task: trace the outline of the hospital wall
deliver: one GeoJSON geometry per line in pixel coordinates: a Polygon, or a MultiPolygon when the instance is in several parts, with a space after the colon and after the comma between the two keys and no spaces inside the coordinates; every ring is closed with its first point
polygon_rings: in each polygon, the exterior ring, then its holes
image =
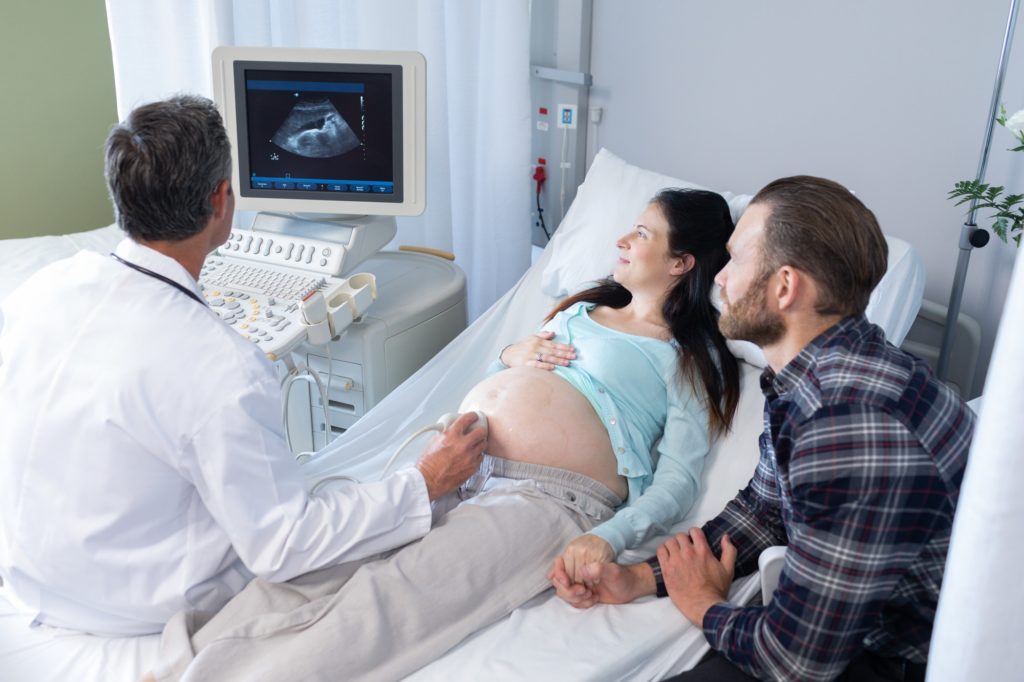
{"type": "MultiPolygon", "coordinates": [[[[884,230],[915,245],[929,272],[925,298],[944,304],[948,302],[964,210],[945,198],[955,181],[975,177],[1009,3],[1001,1],[920,0],[847,2],[731,0],[709,3],[661,0],[593,0],[590,107],[603,107],[602,122],[587,131],[591,155],[596,142],[635,164],[722,190],[752,193],[772,179],[796,173],[831,177],[852,189],[876,214],[884,230]]],[[[979,321],[984,335],[973,394],[980,393],[1017,248],[994,239],[972,255],[962,310],[979,321]]],[[[1007,130],[995,129],[988,178],[1024,193],[1022,155],[1006,152],[1015,142],[1007,130]]],[[[1009,112],[1024,106],[1024,30],[1020,22],[1002,96],[1009,112]]]]}
{"type": "Polygon", "coordinates": [[[114,220],[103,180],[103,142],[111,125],[117,121],[113,69],[103,0],[40,0],[33,2],[5,2],[0,15],[0,63],[4,64],[2,80],[3,105],[0,109],[0,129],[3,141],[0,168],[0,238],[25,237],[73,232],[108,225],[114,220]]]}

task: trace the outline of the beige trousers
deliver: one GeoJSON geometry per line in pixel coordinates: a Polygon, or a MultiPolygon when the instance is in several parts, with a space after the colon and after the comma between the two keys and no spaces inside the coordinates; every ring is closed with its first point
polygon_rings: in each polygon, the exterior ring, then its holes
{"type": "Polygon", "coordinates": [[[467,485],[435,506],[435,525],[426,536],[382,557],[332,567],[278,585],[256,579],[210,620],[200,614],[179,613],[164,630],[161,663],[156,673],[159,680],[398,680],[437,658],[472,633],[500,619],[548,587],[546,575],[552,563],[569,542],[611,516],[621,500],[600,483],[572,472],[487,457],[480,471],[467,485]]]}

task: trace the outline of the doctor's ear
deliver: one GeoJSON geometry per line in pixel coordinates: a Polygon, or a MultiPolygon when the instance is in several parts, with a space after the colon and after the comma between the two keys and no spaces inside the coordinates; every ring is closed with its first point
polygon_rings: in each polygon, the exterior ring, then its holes
{"type": "Polygon", "coordinates": [[[232,196],[232,189],[230,180],[225,179],[218,184],[211,195],[211,199],[214,215],[218,217],[222,216],[228,209],[228,198],[232,196]]]}
{"type": "Polygon", "coordinates": [[[691,254],[687,253],[672,259],[672,264],[670,270],[670,274],[674,276],[679,276],[688,272],[694,268],[695,264],[695,257],[691,254]]]}
{"type": "Polygon", "coordinates": [[[230,196],[233,192],[232,191],[231,181],[228,179],[224,179],[219,182],[214,190],[214,195],[230,196]]]}

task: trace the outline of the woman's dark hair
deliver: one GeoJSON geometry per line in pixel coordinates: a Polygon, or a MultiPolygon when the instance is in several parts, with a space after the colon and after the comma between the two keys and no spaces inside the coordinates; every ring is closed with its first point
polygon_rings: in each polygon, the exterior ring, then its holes
{"type": "MultiPolygon", "coordinates": [[[[709,300],[714,278],[729,259],[725,246],[734,228],[727,202],[717,193],[703,190],[664,189],[650,201],[661,210],[669,226],[668,243],[673,256],[692,254],[695,266],[682,276],[666,298],[661,311],[680,347],[679,370],[692,386],[703,385],[709,416],[709,429],[712,435],[720,435],[730,428],[739,398],[739,367],[718,327],[718,313],[709,300]]],[[[547,320],[578,302],[594,303],[614,308],[622,308],[631,301],[632,293],[609,277],[591,288],[564,299],[550,313],[547,320]]]]}

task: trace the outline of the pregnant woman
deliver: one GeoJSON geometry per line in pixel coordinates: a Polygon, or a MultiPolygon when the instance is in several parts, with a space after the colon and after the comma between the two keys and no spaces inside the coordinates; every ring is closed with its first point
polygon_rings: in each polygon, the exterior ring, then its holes
{"type": "Polygon", "coordinates": [[[461,490],[436,504],[433,529],[420,540],[376,560],[337,566],[277,586],[256,579],[207,624],[201,614],[180,614],[164,631],[164,666],[156,671],[158,679],[398,679],[435,659],[468,635],[500,618],[548,587],[548,568],[559,558],[571,580],[583,563],[610,559],[660,533],[682,518],[697,497],[703,463],[712,438],[729,428],[739,395],[738,365],[726,348],[709,295],[714,277],[728,259],[725,246],[733,227],[727,205],[717,193],[692,190],[664,190],[654,198],[631,231],[616,242],[620,258],[610,278],[559,303],[537,335],[503,348],[492,374],[471,390],[459,409],[482,411],[489,420],[488,453],[480,470],[461,490]]]}

